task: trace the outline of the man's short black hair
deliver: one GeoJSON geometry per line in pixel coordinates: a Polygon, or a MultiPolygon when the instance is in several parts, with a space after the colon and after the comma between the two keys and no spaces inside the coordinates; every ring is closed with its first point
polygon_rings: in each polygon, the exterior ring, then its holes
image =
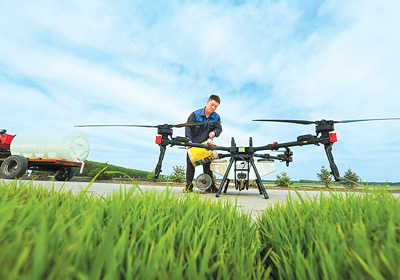
{"type": "Polygon", "coordinates": [[[217,95],[211,95],[209,98],[209,100],[213,100],[217,102],[218,102],[218,104],[222,103],[220,101],[220,97],[217,95]]]}

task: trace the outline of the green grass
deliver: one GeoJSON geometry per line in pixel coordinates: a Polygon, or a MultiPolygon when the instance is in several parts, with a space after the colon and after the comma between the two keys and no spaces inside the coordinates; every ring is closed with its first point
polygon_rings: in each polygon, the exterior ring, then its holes
{"type": "Polygon", "coordinates": [[[254,222],[248,214],[239,211],[237,204],[221,199],[215,201],[196,194],[182,196],[174,194],[168,186],[162,194],[152,191],[143,192],[137,185],[121,185],[120,190],[113,194],[101,196],[89,192],[90,184],[78,194],[52,187],[46,188],[31,181],[14,181],[7,183],[0,180],[0,279],[7,279],[223,279],[400,279],[400,270],[398,263],[400,256],[400,201],[385,189],[371,190],[366,193],[339,192],[315,197],[290,196],[286,202],[266,207],[266,211],[254,222]]]}
{"type": "Polygon", "coordinates": [[[141,194],[138,187],[127,190],[123,187],[115,194],[104,196],[89,194],[84,190],[78,194],[74,194],[70,191],[56,191],[52,188],[34,187],[32,182],[25,183],[16,180],[7,184],[3,182],[0,187],[0,258],[0,279],[161,279],[179,279],[183,278],[200,279],[212,278],[221,279],[261,279],[263,272],[262,265],[253,266],[261,249],[257,245],[257,229],[251,226],[251,216],[239,213],[235,204],[221,200],[217,202],[205,201],[198,195],[176,196],[167,188],[164,193],[148,192],[141,194]]]}
{"type": "Polygon", "coordinates": [[[400,200],[385,190],[371,190],[365,194],[357,193],[332,193],[328,196],[322,192],[318,198],[304,198],[299,195],[297,200],[290,196],[287,202],[268,207],[264,214],[257,220],[266,265],[271,271],[273,277],[277,279],[400,279],[400,268],[399,264],[400,256],[400,200]]]}
{"type": "MultiPolygon", "coordinates": [[[[335,183],[331,185],[327,188],[333,191],[338,190],[360,191],[369,190],[372,188],[375,188],[380,189],[389,190],[397,192],[400,192],[400,186],[393,185],[387,184],[383,184],[379,186],[367,183],[365,184],[359,184],[353,187],[349,187],[339,184],[335,183]]],[[[326,190],[326,186],[322,183],[301,183],[295,182],[289,187],[295,190],[296,189],[303,189],[314,190],[318,191],[321,189],[326,190]]],[[[264,183],[264,187],[267,189],[273,189],[277,187],[277,185],[273,182],[267,182],[269,183],[264,183]]],[[[256,185],[253,186],[256,187],[256,185]]]]}

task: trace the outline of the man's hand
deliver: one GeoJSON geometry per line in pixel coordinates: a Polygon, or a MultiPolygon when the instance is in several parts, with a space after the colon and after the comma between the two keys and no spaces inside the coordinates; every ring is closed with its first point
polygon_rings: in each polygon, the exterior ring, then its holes
{"type": "Polygon", "coordinates": [[[215,132],[213,131],[209,133],[209,138],[212,139],[215,137],[215,132]]]}
{"type": "MultiPolygon", "coordinates": [[[[186,148],[187,150],[191,148],[189,146],[188,147],[187,145],[186,148]]],[[[187,141],[190,143],[192,143],[192,141],[187,141]]]]}

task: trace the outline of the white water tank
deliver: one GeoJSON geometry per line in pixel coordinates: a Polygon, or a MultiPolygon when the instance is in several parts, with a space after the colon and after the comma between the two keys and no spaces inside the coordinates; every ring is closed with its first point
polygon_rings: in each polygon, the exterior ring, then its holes
{"type": "Polygon", "coordinates": [[[74,129],[53,130],[47,129],[32,129],[17,134],[11,142],[10,150],[12,155],[20,155],[32,159],[50,159],[65,160],[74,162],[81,161],[85,161],[89,154],[90,148],[89,142],[86,136],[81,131],[74,129]]]}
{"type": "MultiPolygon", "coordinates": [[[[256,168],[261,178],[272,173],[276,171],[276,163],[272,160],[264,159],[260,159],[255,162],[256,168]]],[[[224,176],[225,173],[228,167],[229,162],[226,160],[214,160],[211,164],[210,169],[215,173],[224,176]]],[[[238,170],[248,169],[248,163],[244,161],[236,161],[236,168],[238,170]]],[[[231,180],[235,180],[235,168],[233,165],[228,174],[227,178],[231,180]]],[[[256,180],[256,175],[254,170],[252,166],[250,166],[249,176],[248,180],[256,180]]],[[[238,171],[241,172],[243,171],[238,171]]]]}

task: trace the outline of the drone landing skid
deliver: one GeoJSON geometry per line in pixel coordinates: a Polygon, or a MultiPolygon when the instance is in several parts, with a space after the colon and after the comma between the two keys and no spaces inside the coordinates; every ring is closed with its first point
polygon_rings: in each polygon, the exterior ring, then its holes
{"type": "Polygon", "coordinates": [[[232,136],[231,143],[231,148],[229,149],[230,153],[224,155],[220,155],[220,158],[225,157],[230,157],[228,165],[225,171],[219,188],[216,194],[216,198],[220,196],[223,189],[225,194],[232,176],[231,171],[232,166],[234,165],[233,177],[235,181],[235,187],[240,191],[244,189],[244,188],[248,189],[249,181],[250,177],[254,177],[258,187],[260,194],[264,195],[265,200],[269,198],[269,197],[263,184],[261,177],[254,160],[254,155],[255,157],[252,140],[250,136],[249,143],[249,147],[244,149],[237,149],[235,141],[232,136]]]}
{"type": "Polygon", "coordinates": [[[236,172],[234,172],[235,176],[235,187],[240,191],[244,189],[244,188],[248,189],[249,181],[249,176],[250,166],[252,167],[256,176],[256,181],[260,194],[264,195],[265,200],[269,198],[269,197],[263,184],[255,163],[253,157],[250,156],[246,158],[243,157],[243,155],[232,155],[229,162],[228,166],[222,180],[219,188],[216,194],[216,197],[219,197],[223,189],[225,194],[231,179],[227,178],[233,164],[236,172]],[[237,169],[236,166],[238,161],[246,163],[247,167],[246,169],[237,169]]]}

